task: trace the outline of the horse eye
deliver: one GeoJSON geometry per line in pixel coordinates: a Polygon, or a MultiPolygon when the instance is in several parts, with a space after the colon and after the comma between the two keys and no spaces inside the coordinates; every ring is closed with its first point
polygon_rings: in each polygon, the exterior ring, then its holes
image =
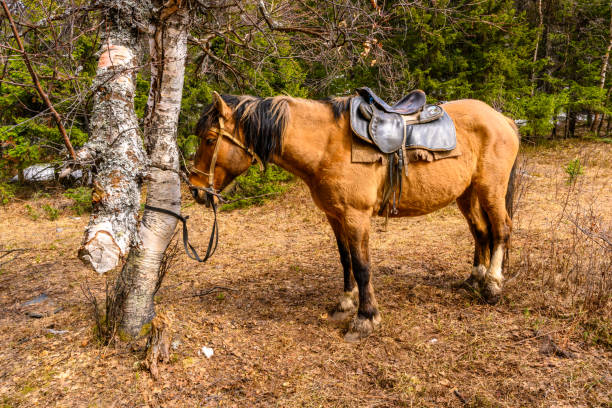
{"type": "Polygon", "coordinates": [[[210,139],[206,139],[206,143],[207,145],[211,145],[215,143],[214,142],[217,140],[213,138],[208,138],[210,139]]]}

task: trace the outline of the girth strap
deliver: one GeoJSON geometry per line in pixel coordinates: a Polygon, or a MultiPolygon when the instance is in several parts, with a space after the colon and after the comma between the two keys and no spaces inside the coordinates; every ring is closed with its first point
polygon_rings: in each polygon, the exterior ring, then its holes
{"type": "Polygon", "coordinates": [[[217,211],[216,204],[211,199],[214,216],[214,221],[205,257],[204,258],[200,258],[196,250],[189,242],[188,237],[187,220],[190,216],[183,216],[169,210],[157,207],[147,205],[143,208],[153,211],[165,214],[172,216],[182,222],[183,226],[183,242],[186,254],[190,258],[199,262],[205,262],[213,255],[216,250],[218,242],[218,234],[217,211]]]}

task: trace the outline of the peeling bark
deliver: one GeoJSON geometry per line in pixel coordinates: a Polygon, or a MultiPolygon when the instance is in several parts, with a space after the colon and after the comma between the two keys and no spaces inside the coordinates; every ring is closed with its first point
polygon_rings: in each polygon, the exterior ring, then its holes
{"type": "MultiPolygon", "coordinates": [[[[188,10],[169,0],[160,12],[160,22],[154,27],[155,33],[150,40],[152,80],[148,103],[148,113],[145,119],[145,139],[151,165],[148,175],[147,205],[167,209],[180,214],[180,194],[179,159],[177,143],[177,127],[181,103],[187,47],[187,25],[189,18],[188,10]],[[169,16],[168,10],[173,10],[169,16]]],[[[120,327],[123,332],[131,336],[138,336],[143,325],[151,321],[155,314],[153,298],[161,280],[160,267],[161,261],[176,228],[177,218],[161,213],[145,210],[139,231],[142,245],[132,248],[128,259],[117,281],[117,287],[123,287],[125,298],[120,319],[120,327]]]]}
{"type": "Polygon", "coordinates": [[[142,2],[118,1],[107,1],[109,29],[105,32],[102,42],[98,66],[94,84],[97,89],[94,96],[90,125],[90,140],[76,155],[81,162],[93,161],[97,170],[94,181],[93,210],[79,254],[80,258],[100,274],[114,269],[127,254],[131,245],[138,245],[137,220],[140,203],[141,180],[146,168],[147,159],[142,145],[137,118],[134,111],[134,103],[136,70],[141,52],[139,33],[134,18],[141,15],[142,2]]]}

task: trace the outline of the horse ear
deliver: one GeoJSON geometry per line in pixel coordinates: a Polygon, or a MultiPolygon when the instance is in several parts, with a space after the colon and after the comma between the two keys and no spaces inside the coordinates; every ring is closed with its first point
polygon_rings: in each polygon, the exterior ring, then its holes
{"type": "Polygon", "coordinates": [[[215,91],[214,90],[212,94],[213,100],[213,102],[217,110],[224,119],[230,119],[232,115],[232,109],[228,106],[220,95],[215,91]]]}

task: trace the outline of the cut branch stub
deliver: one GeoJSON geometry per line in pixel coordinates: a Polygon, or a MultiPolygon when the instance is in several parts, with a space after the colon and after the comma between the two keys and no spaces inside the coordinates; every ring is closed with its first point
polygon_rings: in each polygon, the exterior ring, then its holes
{"type": "Polygon", "coordinates": [[[137,218],[140,205],[141,180],[146,166],[146,155],[143,148],[137,118],[134,111],[135,75],[136,61],[140,51],[137,39],[137,33],[133,30],[117,30],[102,45],[95,82],[96,88],[90,124],[90,140],[76,156],[94,158],[97,172],[94,180],[93,209],[89,224],[85,232],[83,244],[79,251],[80,258],[98,273],[104,273],[115,268],[127,254],[131,245],[140,243],[137,232],[137,218]]]}

